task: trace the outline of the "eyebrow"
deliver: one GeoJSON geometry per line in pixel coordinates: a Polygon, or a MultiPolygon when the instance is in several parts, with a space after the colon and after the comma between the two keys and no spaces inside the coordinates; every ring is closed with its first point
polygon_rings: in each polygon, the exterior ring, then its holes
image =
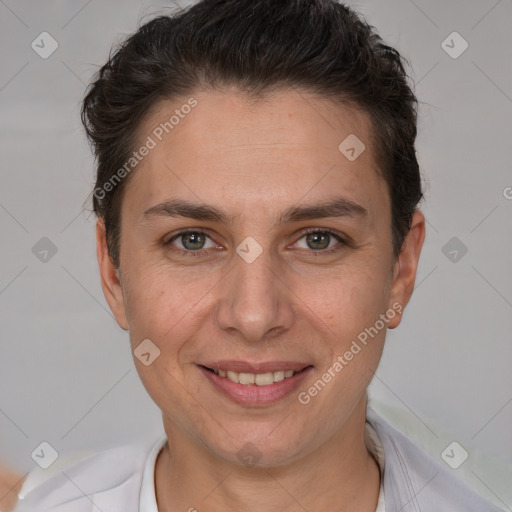
{"type": "MultiPolygon", "coordinates": [[[[345,198],[337,197],[326,201],[309,205],[299,206],[293,206],[284,211],[278,219],[278,224],[334,217],[334,218],[345,217],[350,217],[355,218],[368,216],[368,210],[362,206],[345,198]]],[[[181,199],[170,199],[154,206],[145,211],[143,217],[145,219],[152,216],[183,217],[189,218],[201,221],[210,221],[228,224],[233,224],[234,217],[211,205],[194,203],[181,199]]]]}

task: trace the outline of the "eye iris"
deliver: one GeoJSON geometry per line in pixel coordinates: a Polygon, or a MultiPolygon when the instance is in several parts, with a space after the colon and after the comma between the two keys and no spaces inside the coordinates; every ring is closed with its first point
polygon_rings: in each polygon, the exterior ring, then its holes
{"type": "Polygon", "coordinates": [[[185,248],[192,250],[196,250],[201,249],[205,242],[205,234],[196,232],[186,233],[186,234],[182,235],[182,243],[185,248]],[[187,245],[189,241],[191,246],[187,245]]]}
{"type": "Polygon", "coordinates": [[[309,247],[313,249],[326,249],[329,245],[330,239],[330,235],[326,233],[311,233],[307,235],[307,242],[309,247]],[[316,244],[320,242],[320,246],[312,247],[310,242],[316,244]]]}

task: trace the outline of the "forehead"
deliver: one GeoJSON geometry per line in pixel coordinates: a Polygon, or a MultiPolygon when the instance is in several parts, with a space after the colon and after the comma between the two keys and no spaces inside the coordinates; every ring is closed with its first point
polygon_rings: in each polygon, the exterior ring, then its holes
{"type": "Polygon", "coordinates": [[[290,204],[339,193],[359,202],[387,205],[387,194],[374,157],[371,139],[371,123],[366,113],[348,105],[341,106],[309,93],[292,90],[281,91],[258,101],[251,100],[244,94],[231,90],[201,92],[178,100],[164,100],[155,105],[139,128],[137,148],[150,139],[153,147],[138,165],[125,199],[139,211],[172,197],[185,197],[195,202],[214,203],[216,198],[240,211],[257,208],[260,213],[262,205],[271,205],[274,212],[280,204],[285,210],[290,204]]]}

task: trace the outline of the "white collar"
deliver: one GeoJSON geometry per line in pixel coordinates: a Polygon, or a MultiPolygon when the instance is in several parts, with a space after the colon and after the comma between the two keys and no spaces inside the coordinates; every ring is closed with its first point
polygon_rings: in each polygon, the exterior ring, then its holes
{"type": "Polygon", "coordinates": [[[155,464],[158,455],[165,445],[168,439],[165,436],[159,439],[154,445],[149,454],[146,462],[142,479],[139,506],[139,512],[158,512],[155,487],[155,464]]]}

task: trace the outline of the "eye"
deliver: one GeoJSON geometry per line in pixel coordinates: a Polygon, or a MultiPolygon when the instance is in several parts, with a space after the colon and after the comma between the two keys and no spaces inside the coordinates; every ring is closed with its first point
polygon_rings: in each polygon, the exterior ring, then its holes
{"type": "Polygon", "coordinates": [[[296,243],[301,249],[305,249],[313,252],[332,253],[342,249],[345,246],[349,244],[340,236],[328,229],[322,228],[315,228],[307,231],[296,243]],[[302,239],[305,241],[301,248],[299,243],[302,239]]]}
{"type": "Polygon", "coordinates": [[[186,230],[175,235],[163,243],[166,246],[174,245],[176,252],[184,254],[201,254],[208,249],[214,248],[217,246],[206,233],[200,230],[186,230]]]}
{"type": "MultiPolygon", "coordinates": [[[[300,239],[295,243],[300,249],[304,249],[312,254],[317,255],[334,253],[349,245],[349,243],[336,233],[326,228],[314,228],[306,231],[300,239]]],[[[203,231],[199,229],[189,230],[180,231],[162,244],[167,247],[172,246],[175,253],[190,256],[194,256],[207,254],[209,250],[219,248],[211,238],[203,231]]]]}

